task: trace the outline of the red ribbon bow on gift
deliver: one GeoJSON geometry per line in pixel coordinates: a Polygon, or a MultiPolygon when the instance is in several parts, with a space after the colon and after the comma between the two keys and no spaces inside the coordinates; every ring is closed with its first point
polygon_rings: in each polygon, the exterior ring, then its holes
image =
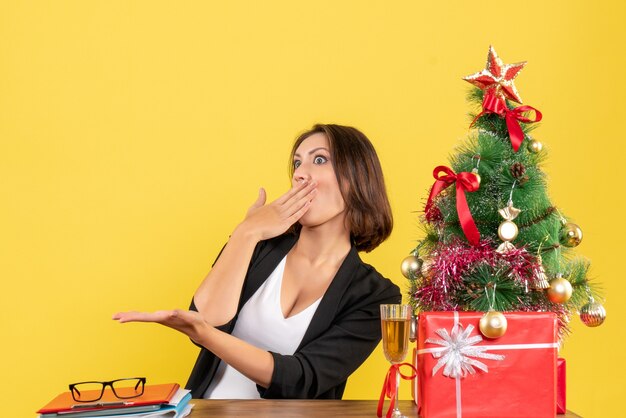
{"type": "Polygon", "coordinates": [[[390,400],[390,403],[386,414],[386,418],[390,418],[394,408],[397,397],[397,387],[398,375],[406,380],[412,380],[417,377],[417,371],[414,366],[408,363],[401,363],[399,364],[392,364],[387,373],[380,396],[377,411],[377,417],[382,418],[382,412],[384,401],[387,396],[390,400]],[[400,371],[400,366],[407,366],[411,368],[412,372],[409,376],[404,374],[400,371]]]}
{"type": "Polygon", "coordinates": [[[495,113],[505,118],[512,146],[515,152],[517,152],[524,138],[523,132],[519,122],[532,123],[542,121],[542,113],[538,110],[530,106],[520,106],[511,110],[506,105],[504,99],[495,95],[492,91],[488,91],[485,95],[483,101],[483,111],[478,114],[470,126],[473,126],[477,119],[484,114],[489,113],[495,113]],[[535,118],[533,119],[524,116],[524,112],[530,111],[535,111],[535,118]]]}
{"type": "Polygon", "coordinates": [[[479,189],[479,183],[475,174],[468,172],[461,172],[456,174],[449,168],[445,166],[438,166],[433,170],[433,175],[436,180],[432,187],[425,209],[427,216],[433,204],[433,200],[439,193],[456,181],[456,205],[459,218],[465,236],[472,245],[477,245],[480,240],[480,234],[473,219],[466,200],[465,192],[473,192],[479,189]],[[443,172],[444,176],[440,176],[443,172]]]}

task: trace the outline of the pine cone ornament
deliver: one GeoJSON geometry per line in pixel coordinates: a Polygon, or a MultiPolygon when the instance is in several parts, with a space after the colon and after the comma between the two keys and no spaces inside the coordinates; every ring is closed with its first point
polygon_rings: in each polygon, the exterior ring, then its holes
{"type": "Polygon", "coordinates": [[[515,162],[517,163],[512,164],[510,168],[510,172],[513,177],[517,180],[520,185],[522,185],[527,182],[530,178],[524,173],[526,173],[526,169],[524,165],[519,162],[515,162]]]}

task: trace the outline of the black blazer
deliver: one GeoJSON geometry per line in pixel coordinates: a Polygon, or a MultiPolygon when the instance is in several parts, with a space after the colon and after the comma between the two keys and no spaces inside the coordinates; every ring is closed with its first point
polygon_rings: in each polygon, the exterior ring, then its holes
{"type": "MultiPolygon", "coordinates": [[[[355,247],[353,246],[321,300],[300,344],[293,355],[282,355],[270,352],[274,359],[274,369],[269,388],[257,387],[262,398],[313,399],[341,399],[348,378],[368,357],[381,339],[379,304],[401,303],[401,293],[397,286],[377,272],[373,267],[362,262],[355,247]]],[[[298,237],[289,233],[270,240],[260,242],[255,249],[244,283],[236,315],[230,322],[218,328],[225,332],[231,333],[243,306],[262,284],[294,245],[298,237]]],[[[212,353],[202,347],[186,386],[191,391],[193,398],[201,398],[213,378],[220,360],[212,353]]],[[[190,309],[197,310],[192,300],[190,309]]]]}

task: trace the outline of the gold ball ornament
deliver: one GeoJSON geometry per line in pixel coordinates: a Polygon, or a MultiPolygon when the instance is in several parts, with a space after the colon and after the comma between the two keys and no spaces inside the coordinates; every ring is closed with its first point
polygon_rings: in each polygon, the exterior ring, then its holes
{"type": "Polygon", "coordinates": [[[542,143],[536,140],[532,140],[528,143],[527,147],[529,151],[533,153],[537,153],[541,152],[543,147],[542,143]]]}
{"type": "Polygon", "coordinates": [[[582,307],[580,311],[580,319],[586,326],[591,327],[596,327],[602,324],[606,318],[606,311],[604,307],[599,303],[591,301],[582,307]]]}
{"type": "Polygon", "coordinates": [[[577,225],[571,222],[567,222],[562,225],[560,233],[560,241],[564,246],[569,247],[575,247],[579,245],[582,241],[583,235],[581,228],[577,225]]]}
{"type": "Polygon", "coordinates": [[[401,267],[402,274],[408,279],[413,279],[421,275],[422,260],[416,256],[410,255],[405,258],[402,262],[401,267]]]}
{"type": "Polygon", "coordinates": [[[472,169],[471,173],[474,174],[477,180],[479,185],[481,184],[481,177],[478,172],[478,170],[479,169],[475,168],[473,169],[472,169]]]}
{"type": "Polygon", "coordinates": [[[549,300],[554,303],[565,303],[571,298],[573,289],[571,283],[566,279],[558,276],[550,281],[550,286],[547,290],[547,295],[549,300]]]}
{"type": "Polygon", "coordinates": [[[499,238],[503,241],[510,241],[514,240],[517,236],[519,231],[517,225],[513,222],[509,220],[504,220],[499,226],[498,230],[498,234],[499,238]]]}
{"type": "Polygon", "coordinates": [[[493,339],[498,338],[502,336],[506,333],[507,329],[507,320],[503,313],[496,311],[490,311],[485,313],[479,322],[479,328],[482,334],[487,338],[493,339]]]}

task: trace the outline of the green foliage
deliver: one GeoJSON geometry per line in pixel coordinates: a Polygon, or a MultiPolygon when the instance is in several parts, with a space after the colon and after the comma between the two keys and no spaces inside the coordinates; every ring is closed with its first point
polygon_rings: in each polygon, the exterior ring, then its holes
{"type": "Polygon", "coordinates": [[[589,261],[581,258],[575,258],[567,264],[564,270],[564,277],[568,279],[572,285],[573,291],[572,296],[567,303],[575,309],[579,309],[588,302],[592,294],[587,278],[590,265],[589,261]]]}
{"type": "Polygon", "coordinates": [[[494,268],[487,264],[483,263],[474,267],[464,278],[465,289],[459,293],[458,297],[467,310],[478,311],[487,311],[491,309],[499,311],[512,311],[519,304],[520,298],[526,298],[525,288],[509,277],[508,272],[508,267],[504,265],[494,268]]]}
{"type": "Polygon", "coordinates": [[[415,250],[414,249],[415,254],[426,253],[431,252],[439,241],[440,237],[435,228],[430,224],[426,223],[422,223],[422,229],[424,233],[424,237],[419,243],[415,250]]]}
{"type": "Polygon", "coordinates": [[[519,220],[525,220],[520,215],[516,220],[519,230],[518,236],[514,242],[517,245],[521,244],[527,246],[528,250],[534,253],[538,251],[541,246],[541,253],[544,260],[544,265],[551,267],[555,265],[557,254],[554,253],[556,249],[561,250],[559,237],[561,226],[560,218],[551,206],[545,207],[538,207],[529,209],[526,223],[519,220]]]}

